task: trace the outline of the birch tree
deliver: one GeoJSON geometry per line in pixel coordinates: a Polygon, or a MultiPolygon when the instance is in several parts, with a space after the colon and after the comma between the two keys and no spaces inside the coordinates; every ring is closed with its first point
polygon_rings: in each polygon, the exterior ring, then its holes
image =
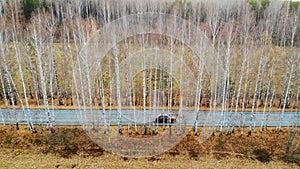
{"type": "Polygon", "coordinates": [[[37,62],[39,75],[42,92],[43,96],[43,100],[46,118],[47,118],[47,127],[50,127],[51,132],[53,133],[55,132],[52,119],[53,118],[50,113],[48,98],[47,91],[46,81],[44,73],[43,63],[42,59],[45,54],[45,39],[43,29],[44,31],[44,26],[42,20],[42,11],[38,10],[36,16],[32,17],[31,22],[31,28],[30,35],[31,33],[33,47],[36,53],[37,58],[37,62]]]}

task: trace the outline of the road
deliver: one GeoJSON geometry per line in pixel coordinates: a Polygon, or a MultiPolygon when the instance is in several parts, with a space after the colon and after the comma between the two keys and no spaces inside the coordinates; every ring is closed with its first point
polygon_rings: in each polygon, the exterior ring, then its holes
{"type": "MultiPolygon", "coordinates": [[[[246,126],[254,125],[259,126],[263,123],[269,126],[278,126],[281,122],[281,126],[293,126],[295,125],[300,126],[300,112],[286,112],[282,113],[278,112],[266,112],[265,114],[261,112],[254,113],[248,112],[240,112],[236,113],[232,112],[217,112],[213,113],[208,111],[201,111],[197,113],[193,111],[182,111],[181,117],[179,111],[163,111],[166,113],[176,116],[177,120],[177,123],[181,123],[188,126],[193,126],[196,119],[198,126],[203,126],[236,125],[243,124],[246,126]]],[[[89,125],[93,124],[100,125],[104,125],[105,122],[111,125],[117,125],[120,118],[123,125],[130,123],[139,125],[153,123],[158,114],[164,112],[146,110],[145,112],[138,110],[135,111],[131,110],[122,110],[120,115],[117,110],[106,110],[104,114],[102,110],[85,111],[73,110],[56,110],[49,113],[54,115],[52,117],[54,125],[80,125],[84,124],[89,125]]],[[[16,112],[9,116],[6,109],[0,109],[1,120],[0,123],[8,122],[11,117],[14,124],[18,120],[20,124],[26,124],[26,117],[21,109],[17,109],[16,112]]],[[[34,124],[47,123],[46,112],[35,110],[30,110],[31,119],[34,124]]]]}

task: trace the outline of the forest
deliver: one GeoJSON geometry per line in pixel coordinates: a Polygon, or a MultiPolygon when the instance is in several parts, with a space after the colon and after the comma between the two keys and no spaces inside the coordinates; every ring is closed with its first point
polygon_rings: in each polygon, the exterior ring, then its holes
{"type": "MultiPolygon", "coordinates": [[[[300,72],[300,11],[299,2],[259,0],[237,1],[232,0],[223,2],[213,1],[148,1],[88,0],[82,1],[74,0],[16,0],[8,1],[2,0],[0,4],[0,83],[0,102],[1,108],[31,108],[50,107],[55,108],[70,107],[74,105],[82,105],[86,102],[93,106],[117,108],[118,104],[124,106],[143,106],[148,109],[152,106],[157,94],[155,91],[161,91],[157,99],[161,99],[161,107],[171,106],[178,107],[182,104],[194,107],[202,107],[208,109],[237,110],[265,110],[275,108],[281,110],[299,108],[300,72]],[[79,66],[81,50],[95,34],[98,30],[112,22],[138,13],[161,13],[167,16],[175,16],[188,22],[195,27],[194,31],[201,31],[206,38],[200,47],[201,54],[199,63],[195,63],[191,58],[195,57],[193,49],[180,40],[161,34],[141,34],[122,39],[117,46],[108,50],[100,64],[98,71],[91,72],[95,77],[91,78],[83,92],[76,85],[75,77],[79,66]],[[197,85],[192,96],[184,104],[180,98],[182,89],[180,80],[174,80],[172,73],[159,69],[159,65],[142,72],[138,72],[132,78],[134,82],[122,86],[134,88],[122,96],[119,104],[114,93],[115,53],[119,54],[118,59],[120,63],[136,51],[157,48],[170,51],[179,58],[182,54],[184,62],[191,70],[197,85]]],[[[159,32],[160,27],[154,23],[153,29],[159,32]]],[[[186,36],[186,34],[177,32],[178,36],[186,36]]],[[[100,42],[102,46],[107,42],[100,42]]],[[[109,33],[105,36],[114,36],[109,33]]],[[[127,25],[129,30],[132,25],[127,25]]],[[[135,64],[134,61],[128,64],[135,64]]]]}

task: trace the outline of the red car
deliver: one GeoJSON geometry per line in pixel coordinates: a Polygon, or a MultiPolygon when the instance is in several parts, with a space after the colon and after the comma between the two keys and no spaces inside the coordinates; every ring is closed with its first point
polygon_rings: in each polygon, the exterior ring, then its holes
{"type": "Polygon", "coordinates": [[[160,114],[159,114],[155,120],[156,123],[170,123],[168,122],[175,123],[176,121],[176,117],[175,116],[171,116],[167,114],[163,113],[162,113],[160,114]]]}

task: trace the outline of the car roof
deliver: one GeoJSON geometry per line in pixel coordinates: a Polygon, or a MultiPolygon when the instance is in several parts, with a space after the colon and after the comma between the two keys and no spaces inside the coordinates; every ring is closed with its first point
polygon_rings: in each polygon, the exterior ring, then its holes
{"type": "Polygon", "coordinates": [[[157,116],[169,116],[169,115],[165,113],[162,113],[157,116]]]}

